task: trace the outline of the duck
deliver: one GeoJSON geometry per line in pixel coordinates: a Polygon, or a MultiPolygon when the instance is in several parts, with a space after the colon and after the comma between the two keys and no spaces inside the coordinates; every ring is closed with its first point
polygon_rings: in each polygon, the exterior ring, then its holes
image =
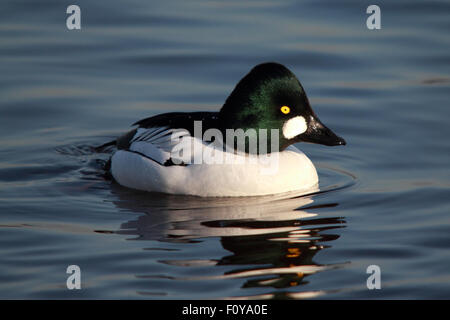
{"type": "Polygon", "coordinates": [[[284,65],[274,62],[268,62],[257,65],[239,81],[219,111],[203,112],[174,112],[159,114],[133,123],[134,129],[98,148],[102,148],[113,145],[116,149],[108,162],[107,170],[116,182],[125,187],[143,191],[206,197],[245,197],[271,195],[293,192],[306,194],[318,190],[319,177],[312,161],[301,151],[293,145],[302,142],[332,146],[345,145],[346,141],[322,123],[312,109],[305,91],[297,77],[284,65]]]}

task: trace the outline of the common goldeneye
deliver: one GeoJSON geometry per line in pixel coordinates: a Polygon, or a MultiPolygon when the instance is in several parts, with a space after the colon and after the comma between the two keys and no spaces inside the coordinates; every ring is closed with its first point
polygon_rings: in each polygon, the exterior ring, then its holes
{"type": "Polygon", "coordinates": [[[112,156],[108,168],[113,178],[120,184],[127,187],[145,191],[202,196],[256,196],[303,190],[309,192],[318,188],[318,175],[313,163],[300,151],[291,144],[301,142],[317,143],[329,146],[346,145],[345,140],[335,134],[321,122],[313,111],[303,88],[296,76],[283,65],[276,63],[265,63],[256,66],[238,83],[219,112],[179,112],[165,113],[135,122],[136,128],[115,140],[102,146],[116,145],[117,149],[112,156]]]}

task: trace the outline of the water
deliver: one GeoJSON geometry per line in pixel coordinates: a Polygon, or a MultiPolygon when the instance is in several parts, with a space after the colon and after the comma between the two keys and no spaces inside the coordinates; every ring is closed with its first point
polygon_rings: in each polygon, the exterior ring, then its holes
{"type": "Polygon", "coordinates": [[[367,1],[279,1],[275,2],[237,1],[218,2],[180,1],[153,3],[142,1],[76,1],[82,12],[82,31],[66,30],[66,5],[58,1],[13,1],[4,1],[0,15],[0,257],[0,298],[129,298],[164,299],[243,298],[336,298],[449,298],[450,288],[450,198],[449,141],[450,28],[449,1],[378,1],[382,14],[382,30],[370,31],[365,27],[367,1]],[[320,120],[346,139],[348,146],[332,148],[315,145],[298,145],[318,166],[321,192],[301,197],[294,195],[239,199],[209,199],[143,193],[124,188],[103,178],[102,164],[110,155],[94,153],[92,148],[126,131],[134,121],[166,111],[217,111],[238,80],[256,64],[273,60],[287,65],[300,79],[320,120]],[[77,264],[82,270],[82,290],[66,290],[67,265],[77,264]],[[382,290],[367,290],[367,266],[380,266],[382,290]]]}

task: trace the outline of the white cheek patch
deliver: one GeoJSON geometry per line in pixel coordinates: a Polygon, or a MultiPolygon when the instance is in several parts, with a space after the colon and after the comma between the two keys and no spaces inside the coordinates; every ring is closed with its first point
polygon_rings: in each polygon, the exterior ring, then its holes
{"type": "Polygon", "coordinates": [[[284,123],[282,130],[283,134],[286,139],[290,139],[300,134],[301,134],[307,130],[307,124],[305,118],[301,116],[297,116],[290,119],[284,123]]]}

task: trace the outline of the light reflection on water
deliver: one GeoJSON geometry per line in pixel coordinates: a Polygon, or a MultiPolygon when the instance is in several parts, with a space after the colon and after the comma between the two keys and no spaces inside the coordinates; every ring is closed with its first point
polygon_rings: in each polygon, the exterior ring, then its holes
{"type": "MultiPolygon", "coordinates": [[[[135,236],[127,240],[149,240],[176,243],[201,243],[204,238],[218,238],[219,243],[227,253],[222,257],[195,259],[171,259],[159,260],[159,263],[182,268],[219,266],[227,268],[223,273],[219,270],[210,275],[178,276],[167,274],[138,274],[137,278],[144,279],[160,278],[175,281],[191,281],[241,279],[243,288],[274,288],[279,289],[300,286],[306,283],[309,275],[339,267],[342,263],[321,264],[314,261],[314,256],[320,251],[331,247],[332,242],[341,236],[328,231],[345,227],[345,217],[332,217],[322,218],[312,211],[328,208],[337,207],[338,203],[323,203],[315,206],[312,196],[298,195],[292,193],[273,196],[242,198],[205,198],[163,195],[156,195],[128,190],[114,184],[112,192],[118,199],[113,201],[118,209],[135,212],[140,214],[137,218],[123,223],[116,233],[135,236]]],[[[279,290],[276,296],[289,298],[307,296],[308,292],[283,292],[279,290]]],[[[257,295],[249,298],[268,298],[272,295],[257,295]]],[[[348,186],[354,183],[348,178],[344,177],[348,186]]],[[[155,250],[155,248],[145,248],[145,250],[155,250]]]]}

